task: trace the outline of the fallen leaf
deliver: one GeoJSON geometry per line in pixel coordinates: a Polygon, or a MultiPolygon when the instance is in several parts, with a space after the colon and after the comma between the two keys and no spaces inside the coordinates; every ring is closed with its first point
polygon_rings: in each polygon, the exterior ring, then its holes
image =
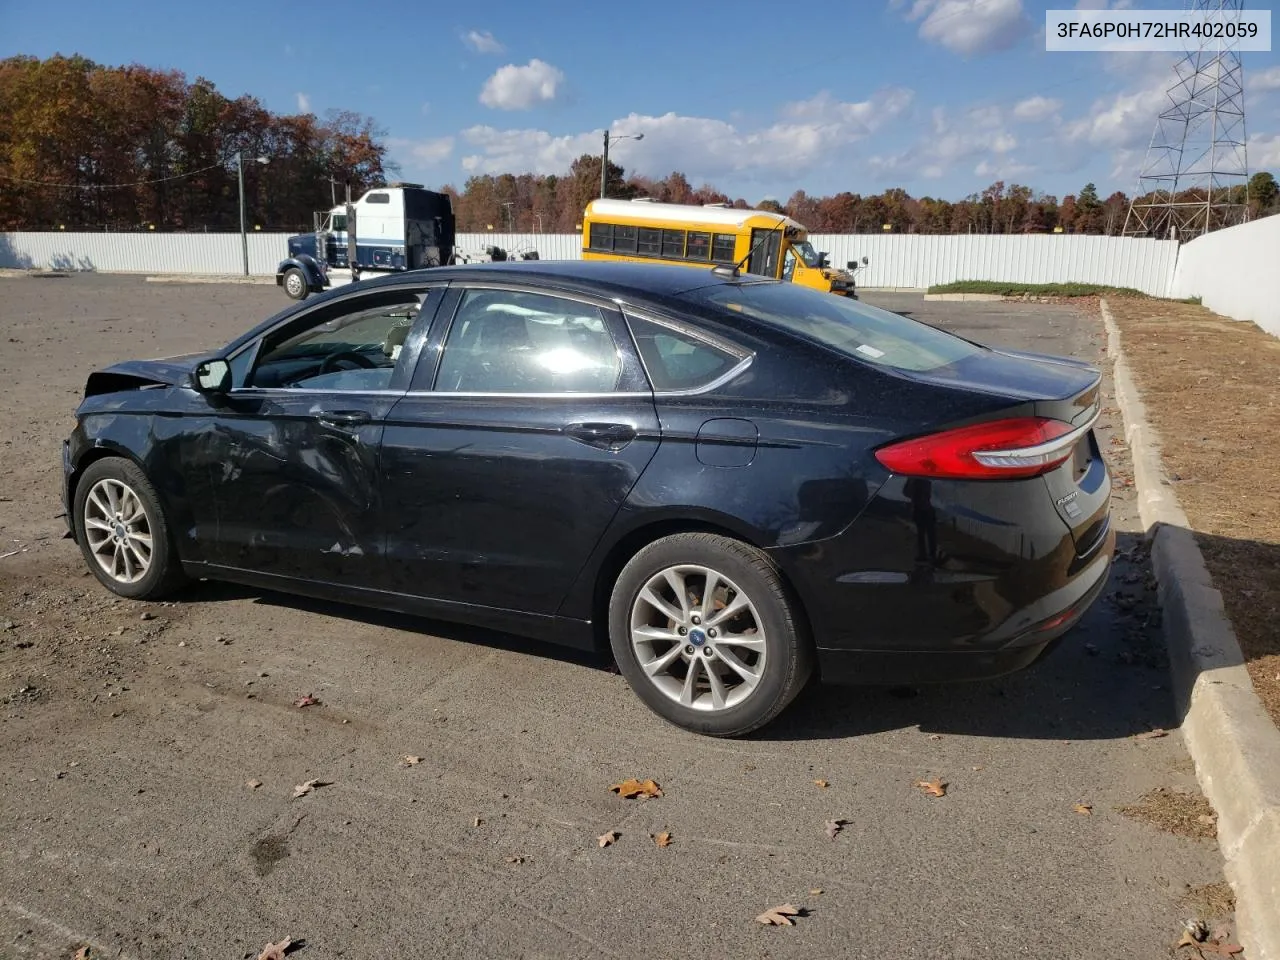
{"type": "Polygon", "coordinates": [[[483,818],[476,816],[473,821],[473,827],[479,827],[485,822],[483,818]]]}
{"type": "Polygon", "coordinates": [[[919,788],[927,795],[934,797],[941,797],[945,796],[948,784],[935,777],[933,780],[920,780],[916,782],[915,786],[919,788]]]}
{"type": "Polygon", "coordinates": [[[296,699],[293,703],[294,707],[301,708],[314,705],[319,705],[321,701],[317,698],[310,694],[306,694],[296,699]]]}
{"type": "Polygon", "coordinates": [[[823,888],[813,888],[808,891],[811,896],[820,896],[823,892],[823,888]]]}
{"type": "Polygon", "coordinates": [[[73,960],[90,960],[91,955],[89,946],[82,946],[75,954],[73,960]]]}
{"type": "Polygon", "coordinates": [[[524,856],[509,856],[505,858],[505,862],[511,864],[523,864],[526,859],[524,856]]]}
{"type": "Polygon", "coordinates": [[[608,788],[613,792],[617,793],[621,797],[631,799],[639,797],[647,798],[659,797],[663,795],[661,788],[654,780],[648,779],[641,781],[633,778],[629,778],[608,788]]]}
{"type": "Polygon", "coordinates": [[[293,796],[295,799],[307,795],[317,788],[331,784],[330,782],[317,779],[312,779],[303,784],[295,786],[293,796]]]}
{"type": "Polygon", "coordinates": [[[1092,811],[1092,805],[1088,804],[1077,803],[1073,805],[1073,809],[1077,814],[1086,815],[1091,815],[1092,811]]]}
{"type": "Polygon", "coordinates": [[[1209,814],[1201,814],[1197,816],[1197,821],[1203,824],[1212,825],[1215,823],[1216,819],[1215,815],[1209,814]]]}
{"type": "Polygon", "coordinates": [[[1236,944],[1210,942],[1198,945],[1202,951],[1207,950],[1211,950],[1221,956],[1229,957],[1243,952],[1244,948],[1240,945],[1236,944]]]}
{"type": "Polygon", "coordinates": [[[1161,728],[1154,728],[1154,729],[1134,735],[1133,739],[1138,740],[1147,740],[1161,738],[1168,736],[1168,731],[1161,728]]]}
{"type": "Polygon", "coordinates": [[[793,917],[803,916],[803,911],[789,903],[771,908],[756,917],[756,921],[764,925],[793,926],[794,922],[793,917]]]}
{"type": "Polygon", "coordinates": [[[250,779],[245,782],[246,786],[251,789],[256,789],[262,786],[262,781],[255,779],[250,779]]]}
{"type": "Polygon", "coordinates": [[[655,834],[651,834],[651,836],[657,846],[661,848],[664,848],[672,844],[672,835],[666,831],[655,834]]]}
{"type": "Polygon", "coordinates": [[[267,943],[258,956],[257,960],[284,960],[287,951],[292,942],[291,937],[287,937],[276,943],[267,943]]]}
{"type": "Polygon", "coordinates": [[[928,737],[932,741],[939,741],[943,738],[938,734],[933,734],[928,737]]]}
{"type": "Polygon", "coordinates": [[[416,765],[422,762],[424,758],[420,756],[407,755],[402,758],[401,765],[407,767],[416,765]]]}
{"type": "Polygon", "coordinates": [[[983,768],[981,765],[971,766],[972,771],[977,772],[982,770],[983,768]]]}
{"type": "Polygon", "coordinates": [[[829,787],[829,782],[824,779],[815,779],[813,782],[816,787],[824,789],[829,787]]]}
{"type": "Polygon", "coordinates": [[[602,848],[609,846],[616,842],[620,835],[618,831],[609,831],[597,838],[599,848],[602,848]]]}
{"type": "Polygon", "coordinates": [[[837,834],[842,830],[843,826],[847,821],[843,819],[835,819],[826,821],[824,827],[827,834],[830,839],[834,840],[837,834]]]}

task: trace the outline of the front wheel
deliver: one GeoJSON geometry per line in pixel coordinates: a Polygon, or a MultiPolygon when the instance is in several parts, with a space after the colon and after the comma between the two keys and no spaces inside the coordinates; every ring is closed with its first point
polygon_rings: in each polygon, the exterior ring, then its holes
{"type": "Polygon", "coordinates": [[[685,729],[712,736],[740,736],[769,723],[796,697],[811,673],[814,654],[802,620],[776,568],[761,551],[731,538],[703,533],[667,536],[642,549],[624,568],[615,585],[610,602],[609,619],[611,647],[620,669],[637,695],[660,716],[685,729]]]}
{"type": "Polygon", "coordinates": [[[308,296],[309,286],[306,276],[300,268],[292,267],[285,272],[282,285],[287,296],[295,300],[303,300],[308,296]]]}
{"type": "Polygon", "coordinates": [[[147,600],[159,598],[179,586],[185,579],[172,546],[167,522],[154,489],[141,469],[131,461],[111,456],[95,462],[86,469],[76,488],[74,506],[79,545],[90,570],[103,585],[120,596],[147,600]]]}

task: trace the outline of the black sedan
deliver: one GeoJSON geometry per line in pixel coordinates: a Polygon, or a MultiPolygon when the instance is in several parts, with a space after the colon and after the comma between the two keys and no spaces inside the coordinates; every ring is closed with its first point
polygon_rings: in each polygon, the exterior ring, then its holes
{"type": "Polygon", "coordinates": [[[122,597],[156,598],[194,577],[225,580],[469,623],[611,653],[638,696],[668,721],[708,735],[739,735],[768,723],[818,670],[824,681],[889,683],[993,676],[1029,665],[1078,620],[1104,586],[1111,558],[1110,479],[1091,427],[1099,411],[1099,372],[1077,361],[997,351],[866,304],[732,272],[626,264],[538,262],[421,270],[355,284],[293,306],[210,355],[123,363],[92,374],[63,458],[69,522],[92,573],[122,597]]]}

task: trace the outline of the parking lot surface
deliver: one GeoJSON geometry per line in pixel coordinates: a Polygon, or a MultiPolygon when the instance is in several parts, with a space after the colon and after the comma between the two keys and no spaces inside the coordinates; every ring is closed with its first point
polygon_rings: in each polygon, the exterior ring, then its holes
{"type": "MultiPolygon", "coordinates": [[[[90,578],[59,517],[60,446],[88,371],[111,360],[179,354],[218,345],[288,303],[276,287],[151,284],[130,277],[0,278],[0,555],[0,622],[0,957],[69,957],[84,944],[106,957],[254,957],[267,941],[304,940],[299,957],[584,957],[1149,958],[1173,956],[1190,888],[1222,880],[1214,840],[1175,835],[1117,810],[1157,788],[1197,793],[1181,738],[1138,735],[1178,726],[1129,488],[1117,490],[1120,557],[1107,596],[1041,665],[995,682],[910,689],[810,688],[777,723],[747,741],[699,739],[650,715],[606,662],[507,636],[221,585],[199,584],[166,605],[116,600],[90,578]],[[620,799],[608,788],[626,777],[654,778],[664,794],[648,801],[620,799]],[[793,927],[763,927],[755,915],[786,902],[808,911],[793,927]],[[916,784],[936,777],[947,784],[945,797],[929,797],[916,784]]],[[[1091,314],[1064,305],[924,302],[918,295],[871,293],[866,299],[990,344],[1101,360],[1101,326],[1091,314]]],[[[1107,412],[1100,439],[1122,477],[1127,471],[1107,412]]]]}

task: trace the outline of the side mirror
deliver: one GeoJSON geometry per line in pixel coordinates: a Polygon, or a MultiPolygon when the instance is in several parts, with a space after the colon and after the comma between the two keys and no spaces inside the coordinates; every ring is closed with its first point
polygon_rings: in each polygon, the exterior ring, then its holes
{"type": "Polygon", "coordinates": [[[868,257],[864,255],[862,258],[861,263],[866,266],[869,262],[868,257]]]}
{"type": "Polygon", "coordinates": [[[822,251],[818,253],[820,267],[825,268],[830,266],[828,252],[822,251]]]}
{"type": "Polygon", "coordinates": [[[846,268],[850,271],[856,271],[859,267],[859,263],[855,260],[851,260],[846,263],[846,268]]]}
{"type": "Polygon", "coordinates": [[[203,394],[220,394],[228,392],[231,387],[231,368],[227,361],[219,358],[201,362],[194,369],[192,375],[192,382],[194,389],[203,394]]]}

